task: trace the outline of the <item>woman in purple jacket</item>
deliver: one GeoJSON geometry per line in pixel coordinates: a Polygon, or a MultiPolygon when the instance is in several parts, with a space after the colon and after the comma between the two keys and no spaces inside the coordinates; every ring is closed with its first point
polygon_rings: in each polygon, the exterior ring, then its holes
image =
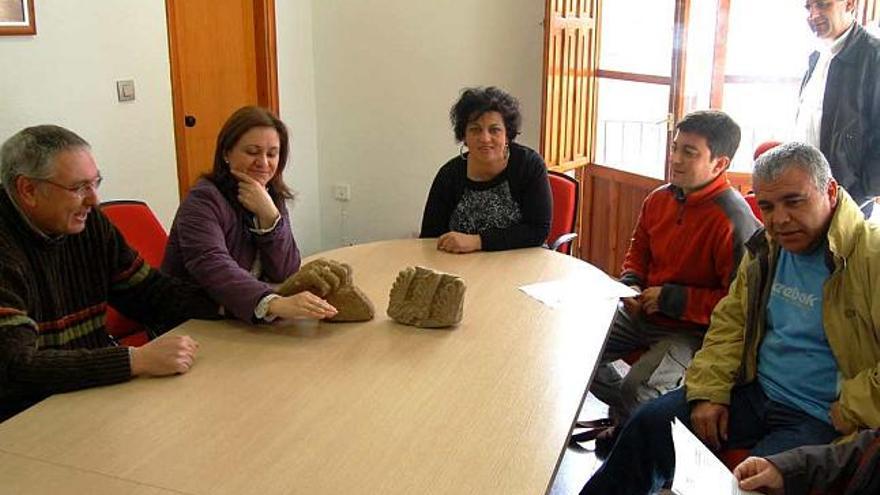
{"type": "Polygon", "coordinates": [[[171,229],[162,268],[166,273],[192,281],[206,289],[210,296],[224,307],[227,314],[247,322],[271,321],[277,318],[327,318],[336,314],[335,308],[309,291],[286,297],[275,295],[271,284],[280,283],[299,269],[301,258],[292,233],[285,201],[293,196],[283,180],[283,173],[290,148],[286,126],[269,111],[258,107],[244,107],[235,112],[225,123],[218,136],[212,171],[197,182],[179,207],[171,229]]]}

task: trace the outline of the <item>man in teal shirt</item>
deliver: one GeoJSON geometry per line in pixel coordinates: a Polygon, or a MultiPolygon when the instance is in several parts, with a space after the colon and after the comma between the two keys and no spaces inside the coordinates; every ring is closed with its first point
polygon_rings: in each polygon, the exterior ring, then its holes
{"type": "Polygon", "coordinates": [[[831,177],[829,164],[816,148],[802,143],[786,143],[766,153],[755,164],[754,185],[766,228],[746,242],[747,252],[728,295],[716,306],[702,348],[686,372],[685,387],[646,404],[627,422],[607,460],[581,493],[626,494],[652,493],[671,481],[676,468],[670,428],[671,420],[678,418],[712,449],[749,449],[753,455],[764,457],[804,445],[826,444],[857,429],[880,427],[880,345],[875,338],[880,328],[880,291],[875,290],[880,272],[880,231],[865,222],[855,202],[831,177]]]}

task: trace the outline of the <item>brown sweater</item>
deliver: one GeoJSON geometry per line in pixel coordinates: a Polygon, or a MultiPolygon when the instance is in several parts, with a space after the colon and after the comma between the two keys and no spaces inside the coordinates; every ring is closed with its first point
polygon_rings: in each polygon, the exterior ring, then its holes
{"type": "Polygon", "coordinates": [[[5,191],[0,189],[0,421],[51,394],[124,381],[131,377],[128,348],[117,346],[104,327],[106,306],[111,304],[124,314],[162,332],[189,318],[217,318],[218,308],[200,289],[165,276],[153,269],[130,248],[113,225],[97,209],[90,212],[84,231],[79,234],[48,238],[36,231],[26,222],[5,191]]]}

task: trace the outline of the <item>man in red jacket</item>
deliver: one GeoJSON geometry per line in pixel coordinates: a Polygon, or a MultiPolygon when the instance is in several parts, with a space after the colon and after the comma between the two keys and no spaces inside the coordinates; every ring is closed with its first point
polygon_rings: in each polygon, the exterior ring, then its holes
{"type": "Polygon", "coordinates": [[[670,182],[651,192],[645,200],[622,269],[621,282],[639,291],[640,296],[624,300],[614,319],[591,390],[598,398],[609,405],[614,423],[622,421],[640,404],[678,387],[685,369],[700,346],[714,306],[727,292],[743,252],[743,244],[760,226],[743,198],[729,183],[726,173],[740,142],[740,127],[725,113],[718,111],[698,111],[688,115],[678,123],[670,157],[670,182]],[[623,377],[611,363],[637,350],[646,350],[623,377]]]}

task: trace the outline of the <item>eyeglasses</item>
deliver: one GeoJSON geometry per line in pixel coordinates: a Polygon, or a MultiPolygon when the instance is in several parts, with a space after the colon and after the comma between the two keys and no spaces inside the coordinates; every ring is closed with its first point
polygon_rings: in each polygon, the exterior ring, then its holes
{"type": "Polygon", "coordinates": [[[820,11],[826,11],[830,9],[834,3],[840,0],[823,0],[825,1],[808,2],[804,4],[805,10],[809,12],[814,8],[820,11]]]}
{"type": "Polygon", "coordinates": [[[81,198],[85,198],[90,193],[96,192],[102,184],[103,178],[100,176],[93,181],[86,181],[70,186],[66,186],[55,182],[49,179],[35,178],[30,178],[33,180],[47,183],[54,186],[72,193],[81,198]]]}

